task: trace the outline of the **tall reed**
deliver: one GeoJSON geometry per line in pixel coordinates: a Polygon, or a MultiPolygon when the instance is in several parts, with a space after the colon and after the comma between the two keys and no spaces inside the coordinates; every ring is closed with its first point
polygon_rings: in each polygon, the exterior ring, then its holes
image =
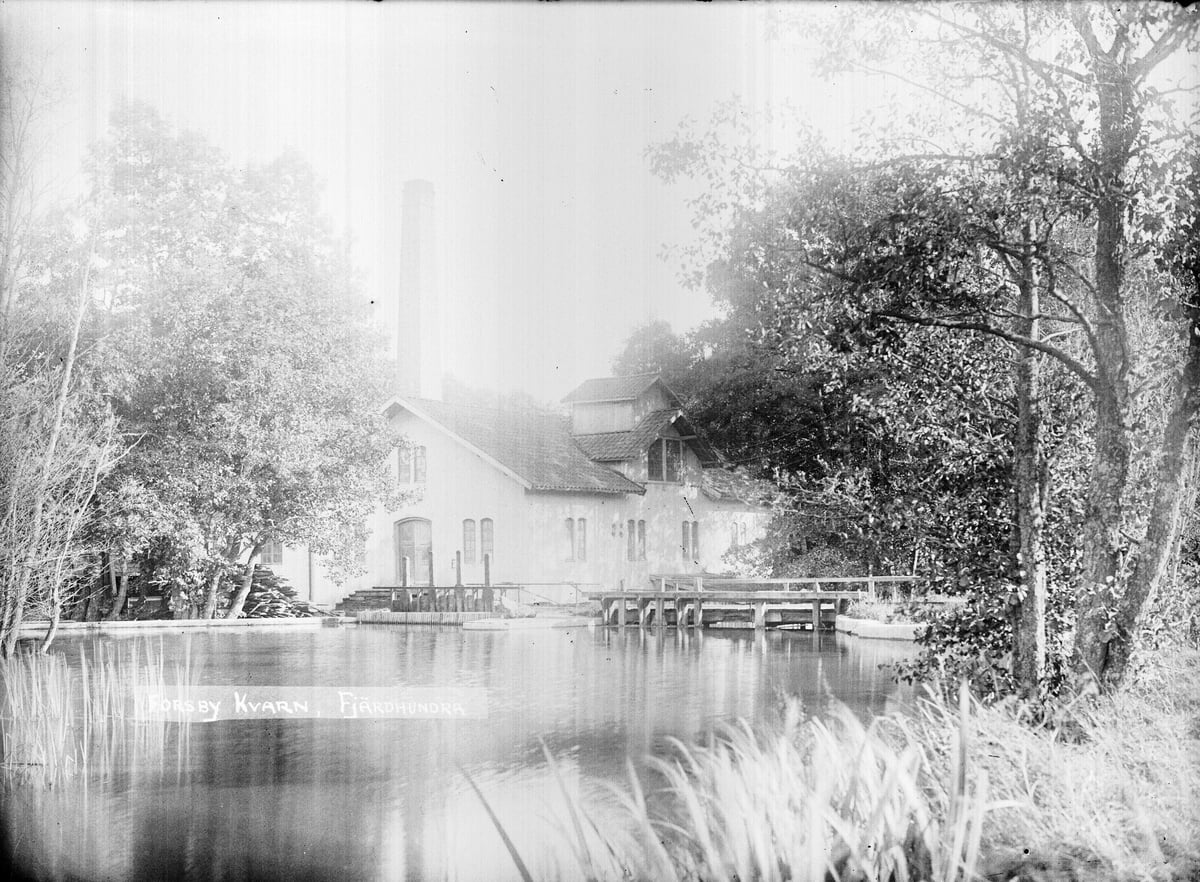
{"type": "Polygon", "coordinates": [[[703,746],[674,742],[668,755],[650,759],[640,776],[629,763],[627,783],[597,787],[566,781],[567,771],[547,752],[548,768],[559,781],[563,807],[552,817],[575,862],[567,876],[595,880],[791,880],[795,882],[955,882],[980,879],[1029,880],[1179,880],[1200,878],[1200,670],[1200,652],[1162,656],[1116,695],[1061,709],[1056,726],[1033,726],[1021,705],[983,707],[961,691],[954,702],[933,691],[912,710],[863,724],[850,710],[836,707],[826,720],[803,720],[799,704],[789,705],[783,725],[767,732],[744,723],[728,726],[703,746]]]}
{"type": "MultiPolygon", "coordinates": [[[[105,773],[126,763],[146,764],[163,756],[169,725],[161,719],[142,719],[136,712],[135,699],[140,691],[168,692],[195,683],[197,675],[188,652],[174,667],[173,685],[168,686],[167,665],[161,641],[157,645],[148,640],[116,644],[101,642],[80,646],[77,665],[72,666],[63,654],[20,653],[0,665],[0,772],[7,780],[55,785],[69,778],[93,772],[105,773]]],[[[178,730],[186,738],[186,725],[178,730]]]]}

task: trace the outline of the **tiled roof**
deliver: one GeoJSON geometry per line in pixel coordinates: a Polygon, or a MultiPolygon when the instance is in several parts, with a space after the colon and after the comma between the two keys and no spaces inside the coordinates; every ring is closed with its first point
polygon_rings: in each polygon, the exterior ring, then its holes
{"type": "Polygon", "coordinates": [[[664,428],[672,423],[681,413],[677,410],[662,410],[649,413],[633,430],[582,435],[576,435],[574,440],[591,459],[603,462],[627,460],[639,456],[661,432],[664,428]]]}
{"type": "Polygon", "coordinates": [[[569,403],[623,400],[634,399],[659,380],[659,374],[640,374],[629,376],[588,379],[565,397],[562,402],[569,403]]]}
{"type": "Polygon", "coordinates": [[[572,439],[567,418],[556,414],[532,409],[500,409],[452,404],[435,400],[411,398],[404,401],[524,479],[536,490],[605,493],[644,493],[643,487],[604,465],[590,460],[572,439]]]}

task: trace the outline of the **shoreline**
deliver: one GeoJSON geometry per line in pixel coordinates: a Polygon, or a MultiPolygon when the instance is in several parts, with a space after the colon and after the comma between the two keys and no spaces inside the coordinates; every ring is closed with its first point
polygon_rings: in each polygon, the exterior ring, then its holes
{"type": "MultiPolygon", "coordinates": [[[[281,618],[197,619],[152,619],[136,621],[92,622],[63,622],[59,624],[57,636],[105,633],[260,627],[338,627],[358,624],[354,617],[332,616],[281,618]]],[[[43,639],[49,628],[49,622],[45,621],[23,623],[18,630],[17,640],[43,639]]]]}

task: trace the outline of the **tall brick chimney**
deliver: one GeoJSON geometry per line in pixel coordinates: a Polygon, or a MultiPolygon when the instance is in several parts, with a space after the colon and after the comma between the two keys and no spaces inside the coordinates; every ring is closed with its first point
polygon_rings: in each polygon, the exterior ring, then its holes
{"type": "Polygon", "coordinates": [[[399,299],[397,337],[398,393],[441,400],[442,395],[442,369],[440,361],[440,349],[434,229],[434,189],[431,182],[423,180],[409,180],[403,184],[401,230],[399,299]]]}

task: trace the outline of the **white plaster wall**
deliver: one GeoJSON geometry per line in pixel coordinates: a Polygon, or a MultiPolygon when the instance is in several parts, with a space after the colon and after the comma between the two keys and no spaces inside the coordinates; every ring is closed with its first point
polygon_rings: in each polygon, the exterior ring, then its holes
{"type": "MultiPolygon", "coordinates": [[[[402,411],[394,418],[413,444],[426,446],[427,478],[422,498],[394,511],[378,509],[371,521],[371,536],[366,550],[367,574],[342,585],[335,585],[315,558],[310,595],[306,548],[285,548],[283,565],[276,568],[303,596],[331,606],[358,588],[398,585],[393,524],[406,517],[428,518],[432,523],[434,577],[439,585],[454,585],[454,552],[462,550],[462,520],[469,517],[478,523],[487,516],[494,520],[495,552],[491,574],[492,583],[554,583],[531,586],[526,600],[548,597],[557,600],[573,600],[574,592],[561,586],[577,584],[582,592],[600,587],[646,587],[651,573],[694,573],[723,570],[733,524],[746,524],[747,542],[761,537],[770,513],[733,502],[712,500],[699,490],[703,471],[695,454],[685,447],[683,483],[648,482],[645,495],[582,494],[526,491],[520,483],[437,428],[402,411]],[[646,520],[646,560],[627,561],[627,520],[646,520]],[[571,560],[566,518],[587,521],[587,560],[571,560]],[[681,545],[683,520],[700,522],[700,562],[684,559],[681,545]]],[[[467,584],[483,582],[482,552],[477,543],[477,564],[463,566],[462,579],[467,584]]],[[[631,464],[631,478],[645,482],[645,456],[631,464]]]]}

